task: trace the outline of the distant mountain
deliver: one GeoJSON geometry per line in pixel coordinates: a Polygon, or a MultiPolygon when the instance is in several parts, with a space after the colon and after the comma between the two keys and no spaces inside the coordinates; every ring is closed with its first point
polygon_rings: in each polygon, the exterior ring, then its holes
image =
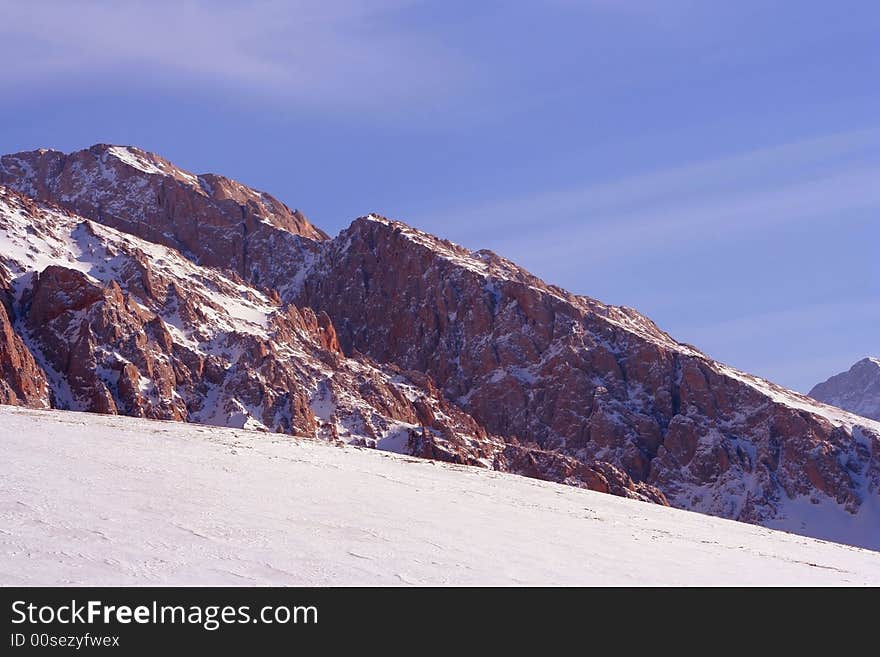
{"type": "Polygon", "coordinates": [[[0,157],[0,402],[244,427],[346,442],[531,476],[846,542],[875,545],[863,528],[880,526],[880,425],[721,364],[676,340],[634,309],[612,306],[559,289],[490,251],[472,251],[376,214],[360,217],[333,239],[275,198],[220,176],[192,174],[155,155],[130,147],[99,145],[70,155],[43,150],[0,157]]]}
{"type": "Polygon", "coordinates": [[[859,361],[846,372],[840,373],[817,385],[810,391],[809,396],[826,403],[874,420],[880,420],[880,359],[868,357],[859,361]]]}

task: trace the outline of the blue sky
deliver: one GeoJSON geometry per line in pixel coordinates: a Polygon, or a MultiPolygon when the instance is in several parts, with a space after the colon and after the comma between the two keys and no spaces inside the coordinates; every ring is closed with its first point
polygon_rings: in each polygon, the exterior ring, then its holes
{"type": "Polygon", "coordinates": [[[404,0],[145,2],[0,0],[0,152],[46,147],[71,150],[102,142],[139,145],[196,172],[220,172],[271,192],[332,233],[369,211],[384,213],[473,248],[492,248],[554,283],[607,302],[634,306],[676,336],[735,366],[803,391],[865,355],[880,355],[880,4],[870,1],[550,0],[421,2],[404,0]]]}

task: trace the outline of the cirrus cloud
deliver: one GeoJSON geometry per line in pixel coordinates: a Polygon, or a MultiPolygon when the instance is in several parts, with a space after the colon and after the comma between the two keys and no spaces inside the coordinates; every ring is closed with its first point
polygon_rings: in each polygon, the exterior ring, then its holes
{"type": "Polygon", "coordinates": [[[319,108],[347,105],[367,110],[438,100],[446,89],[467,84],[470,66],[426,31],[406,26],[407,13],[416,3],[411,0],[340,0],[332,3],[315,0],[265,0],[250,3],[153,0],[121,3],[104,0],[49,0],[31,3],[0,0],[0,57],[12,64],[0,68],[0,83],[21,95],[51,86],[105,83],[118,90],[120,80],[149,86],[178,84],[240,90],[243,95],[252,94],[259,100],[281,100],[319,108]]]}

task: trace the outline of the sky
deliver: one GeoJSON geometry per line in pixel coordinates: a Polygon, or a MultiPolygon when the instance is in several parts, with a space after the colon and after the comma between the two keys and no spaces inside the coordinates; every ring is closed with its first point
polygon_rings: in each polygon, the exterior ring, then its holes
{"type": "Polygon", "coordinates": [[[864,356],[880,356],[880,9],[874,0],[737,0],[466,0],[311,0],[203,1],[0,0],[0,153],[48,147],[70,152],[99,142],[140,146],[195,172],[219,172],[275,195],[332,234],[369,211],[389,216],[475,249],[488,248],[514,260],[547,281],[609,303],[635,307],[676,337],[727,363],[803,392],[864,356]]]}

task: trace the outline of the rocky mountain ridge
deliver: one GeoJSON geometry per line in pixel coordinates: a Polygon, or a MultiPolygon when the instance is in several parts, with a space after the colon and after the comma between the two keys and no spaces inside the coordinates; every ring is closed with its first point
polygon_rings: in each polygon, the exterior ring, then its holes
{"type": "Polygon", "coordinates": [[[431,457],[516,472],[525,465],[533,476],[665,504],[664,496],[647,485],[634,482],[610,463],[584,465],[492,436],[458,407],[448,403],[425,374],[380,364],[362,354],[344,355],[327,314],[287,303],[246,284],[230,270],[222,271],[197,265],[173,249],[152,243],[0,187],[0,280],[6,281],[0,328],[4,342],[0,363],[4,375],[0,403],[114,414],[272,431],[401,451],[425,451],[430,440],[431,457]],[[443,448],[448,442],[457,446],[454,453],[443,448]]]}
{"type": "MultiPolygon", "coordinates": [[[[6,398],[12,403],[54,405],[67,403],[65,382],[89,410],[244,426],[350,440],[416,455],[495,468],[653,500],[729,518],[820,535],[831,526],[836,540],[874,544],[855,529],[875,522],[880,480],[880,424],[830,407],[724,365],[674,339],[638,312],[567,293],[488,251],[473,252],[379,215],[363,216],[332,240],[281,203],[232,182],[205,187],[204,180],[138,149],[98,146],[66,156],[44,150],[0,158],[0,179],[7,203],[6,240],[0,239],[0,276],[9,301],[2,345],[26,368],[29,351],[35,367],[30,387],[6,398]],[[43,372],[53,395],[45,396],[37,369],[43,372]],[[40,229],[39,213],[52,215],[40,229]]],[[[14,391],[22,385],[12,379],[4,385],[14,391]]]]}

